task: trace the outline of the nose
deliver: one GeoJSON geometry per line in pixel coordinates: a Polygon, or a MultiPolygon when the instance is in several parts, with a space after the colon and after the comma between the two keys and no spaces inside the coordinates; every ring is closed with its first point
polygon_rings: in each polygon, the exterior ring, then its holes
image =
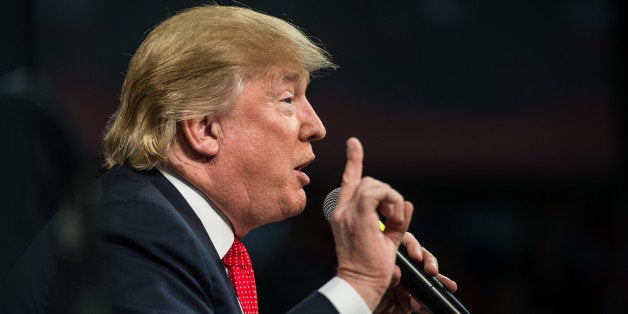
{"type": "Polygon", "coordinates": [[[302,107],[303,109],[300,114],[301,122],[301,126],[299,134],[299,140],[306,142],[316,141],[324,138],[326,134],[326,130],[322,122],[311,105],[306,99],[302,107]]]}

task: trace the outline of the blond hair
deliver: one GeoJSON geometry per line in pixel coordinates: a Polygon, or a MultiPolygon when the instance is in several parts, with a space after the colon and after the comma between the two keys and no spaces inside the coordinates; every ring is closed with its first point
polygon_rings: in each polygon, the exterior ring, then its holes
{"type": "Polygon", "coordinates": [[[322,69],[335,67],[326,51],[314,43],[298,29],[286,21],[245,8],[211,5],[188,9],[165,20],[151,31],[131,59],[121,94],[120,106],[107,125],[104,135],[104,155],[106,168],[125,163],[137,169],[150,169],[167,160],[170,148],[176,137],[178,122],[189,119],[220,116],[228,113],[234,99],[241,89],[244,78],[261,72],[270,67],[297,64],[309,73],[322,69]]]}

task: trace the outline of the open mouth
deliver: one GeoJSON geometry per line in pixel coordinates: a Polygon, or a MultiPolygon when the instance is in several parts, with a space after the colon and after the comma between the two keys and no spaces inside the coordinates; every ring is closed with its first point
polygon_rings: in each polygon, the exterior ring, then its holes
{"type": "Polygon", "coordinates": [[[295,170],[300,171],[306,167],[312,162],[313,158],[310,160],[309,160],[306,162],[294,168],[295,170]]]}
{"type": "Polygon", "coordinates": [[[303,169],[307,166],[312,162],[314,158],[312,158],[310,159],[304,163],[294,168],[295,171],[297,171],[299,179],[303,185],[306,185],[310,183],[310,179],[307,175],[307,174],[303,172],[303,169]]]}
{"type": "Polygon", "coordinates": [[[295,167],[295,170],[299,171],[303,171],[301,170],[306,167],[309,163],[308,163],[295,167]]]}

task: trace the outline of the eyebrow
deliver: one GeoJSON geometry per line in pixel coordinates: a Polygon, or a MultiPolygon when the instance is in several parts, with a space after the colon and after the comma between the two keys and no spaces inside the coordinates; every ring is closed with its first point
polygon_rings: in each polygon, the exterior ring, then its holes
{"type": "Polygon", "coordinates": [[[269,91],[274,90],[276,92],[282,85],[287,84],[299,85],[303,79],[306,87],[309,85],[310,79],[310,74],[306,71],[286,71],[280,76],[272,80],[269,86],[269,91]]]}
{"type": "Polygon", "coordinates": [[[304,72],[293,72],[283,75],[279,81],[282,83],[291,83],[298,84],[303,78],[305,82],[305,86],[307,86],[310,82],[310,76],[308,72],[306,71],[302,71],[304,72]]]}
{"type": "MultiPolygon", "coordinates": [[[[293,72],[282,76],[281,81],[282,83],[291,82],[296,83],[304,77],[303,73],[293,72]]],[[[306,81],[309,81],[309,75],[306,75],[306,81]]]]}

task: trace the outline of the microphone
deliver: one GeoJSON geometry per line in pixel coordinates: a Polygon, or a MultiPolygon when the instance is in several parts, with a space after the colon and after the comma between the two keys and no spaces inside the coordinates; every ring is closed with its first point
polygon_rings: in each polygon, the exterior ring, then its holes
{"type": "MultiPolygon", "coordinates": [[[[401,285],[413,296],[429,309],[433,314],[471,314],[449,291],[447,291],[444,287],[437,279],[426,274],[422,263],[415,263],[409,256],[405,247],[401,244],[396,254],[396,263],[399,267],[401,271],[401,285]]],[[[329,221],[332,214],[337,204],[340,191],[341,188],[336,188],[329,193],[324,200],[323,211],[325,218],[329,221]]],[[[384,224],[380,221],[379,226],[382,231],[384,230],[384,224]]]]}

